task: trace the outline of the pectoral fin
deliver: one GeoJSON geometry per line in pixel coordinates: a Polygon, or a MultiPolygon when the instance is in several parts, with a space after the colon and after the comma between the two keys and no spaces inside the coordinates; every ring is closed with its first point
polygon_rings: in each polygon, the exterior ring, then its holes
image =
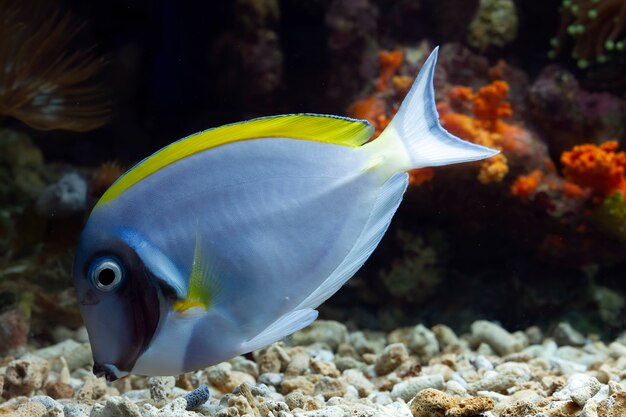
{"type": "Polygon", "coordinates": [[[203,244],[201,235],[197,232],[193,260],[187,293],[185,299],[177,301],[173,306],[174,311],[183,312],[195,307],[207,309],[214,303],[219,291],[217,262],[210,258],[207,250],[203,244]]]}

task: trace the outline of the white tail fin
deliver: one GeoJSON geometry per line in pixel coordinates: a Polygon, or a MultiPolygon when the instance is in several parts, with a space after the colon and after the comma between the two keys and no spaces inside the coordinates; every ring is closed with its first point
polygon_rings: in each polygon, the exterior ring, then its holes
{"type": "Polygon", "coordinates": [[[418,168],[481,160],[497,154],[498,151],[462,140],[445,131],[439,122],[434,96],[433,77],[438,51],[438,46],[433,51],[425,63],[393,120],[377,139],[368,144],[372,153],[384,154],[390,174],[418,168]]]}

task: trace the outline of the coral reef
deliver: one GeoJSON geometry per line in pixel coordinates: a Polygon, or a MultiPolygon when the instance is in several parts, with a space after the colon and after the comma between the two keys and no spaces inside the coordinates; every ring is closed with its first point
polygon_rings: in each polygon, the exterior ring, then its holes
{"type": "Polygon", "coordinates": [[[2,0],[0,4],[0,89],[0,115],[14,117],[35,128],[43,130],[60,129],[82,132],[100,127],[108,121],[109,106],[104,89],[93,80],[106,62],[87,50],[71,51],[70,46],[79,32],[80,26],[70,14],[61,15],[46,8],[47,12],[32,12],[42,4],[35,5],[30,2],[19,3],[2,0]]]}

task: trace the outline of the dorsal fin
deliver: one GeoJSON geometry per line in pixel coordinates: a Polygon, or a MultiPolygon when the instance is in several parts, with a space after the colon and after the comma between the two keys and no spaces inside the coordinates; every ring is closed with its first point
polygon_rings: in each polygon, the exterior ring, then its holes
{"type": "Polygon", "coordinates": [[[133,185],[157,171],[173,163],[186,157],[209,149],[233,142],[263,138],[287,138],[316,141],[352,147],[357,147],[368,141],[374,130],[373,126],[366,121],[328,115],[306,114],[285,115],[265,117],[227,125],[203,131],[181,139],[163,148],[140,162],[116,181],[105,193],[101,198],[97,205],[111,201],[133,185]]]}

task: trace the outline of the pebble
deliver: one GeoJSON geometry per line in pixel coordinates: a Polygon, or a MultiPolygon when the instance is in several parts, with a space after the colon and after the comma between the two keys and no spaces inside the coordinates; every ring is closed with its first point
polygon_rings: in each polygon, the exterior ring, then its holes
{"type": "Polygon", "coordinates": [[[552,335],[554,340],[558,345],[563,346],[572,346],[579,347],[584,345],[586,341],[583,335],[573,328],[569,323],[565,322],[561,322],[555,328],[552,335]]]}
{"type": "Polygon", "coordinates": [[[444,378],[440,375],[425,375],[421,376],[413,377],[400,382],[394,385],[391,391],[391,398],[400,398],[405,401],[409,401],[419,392],[427,388],[443,389],[444,385],[444,378]]]}
{"type": "Polygon", "coordinates": [[[9,394],[16,395],[28,395],[41,388],[48,376],[50,369],[48,361],[35,356],[26,355],[26,357],[11,361],[6,367],[4,378],[4,384],[9,394]]]}
{"type": "Polygon", "coordinates": [[[410,409],[413,417],[467,417],[477,415],[494,408],[494,401],[486,397],[471,397],[462,399],[458,397],[448,395],[445,393],[435,389],[428,388],[421,391],[411,400],[410,409]]]}
{"type": "Polygon", "coordinates": [[[394,343],[385,347],[381,353],[377,358],[375,364],[375,370],[378,375],[385,375],[395,370],[395,369],[410,358],[406,346],[401,343],[394,343]]]}
{"type": "Polygon", "coordinates": [[[322,320],[317,320],[306,328],[295,333],[290,337],[292,345],[309,345],[315,343],[326,343],[332,350],[336,350],[341,343],[347,342],[348,338],[348,334],[346,326],[338,322],[322,320]]]}
{"type": "Polygon", "coordinates": [[[472,323],[471,328],[472,336],[471,334],[472,343],[477,346],[484,343],[493,349],[493,351],[501,356],[520,351],[524,347],[521,342],[517,338],[497,324],[482,320],[472,323]]]}
{"type": "MultiPolygon", "coordinates": [[[[48,359],[29,354],[0,365],[0,387],[4,388],[4,400],[0,398],[0,414],[22,417],[199,417],[203,415],[219,417],[289,417],[302,416],[435,417],[623,417],[626,406],[624,386],[626,382],[626,345],[620,339],[606,344],[583,336],[584,343],[578,346],[555,341],[554,334],[544,338],[538,329],[510,333],[491,322],[474,322],[471,334],[458,337],[448,326],[438,325],[431,329],[421,326],[399,329],[386,336],[379,332],[358,331],[348,334],[344,326],[329,322],[320,327],[335,335],[301,346],[277,343],[254,352],[252,360],[242,356],[178,378],[148,378],[132,376],[109,384],[104,379],[94,377],[85,365],[71,371],[65,358],[76,351],[88,352],[80,341],[62,342],[38,351],[48,359]],[[512,345],[492,338],[499,332],[505,332],[512,345]]],[[[72,335],[71,331],[62,328],[56,335],[72,335]]]]}
{"type": "Polygon", "coordinates": [[[494,370],[485,372],[480,380],[475,381],[468,384],[468,391],[472,392],[485,391],[492,391],[504,393],[510,388],[528,381],[531,379],[531,371],[527,364],[511,362],[507,362],[499,365],[494,370]]]}
{"type": "Polygon", "coordinates": [[[421,324],[415,326],[411,334],[409,344],[409,349],[418,356],[422,363],[426,363],[440,352],[440,347],[437,338],[433,332],[421,324]]]}
{"type": "Polygon", "coordinates": [[[188,393],[184,397],[186,404],[186,410],[194,410],[198,408],[209,400],[210,395],[208,387],[205,383],[195,390],[188,393]]]}
{"type": "Polygon", "coordinates": [[[41,395],[38,395],[31,397],[31,401],[37,402],[43,404],[46,408],[46,410],[49,410],[55,407],[58,407],[62,409],[64,407],[59,402],[52,398],[48,396],[41,395]]]}

